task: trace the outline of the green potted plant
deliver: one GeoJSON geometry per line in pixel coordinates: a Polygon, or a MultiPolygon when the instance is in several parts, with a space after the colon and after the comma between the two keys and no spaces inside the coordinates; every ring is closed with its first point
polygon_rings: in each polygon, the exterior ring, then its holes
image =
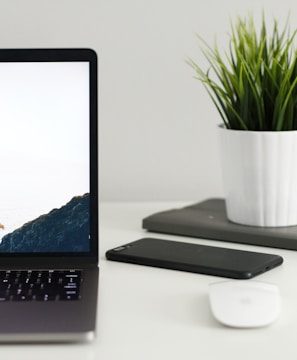
{"type": "Polygon", "coordinates": [[[229,41],[229,51],[221,55],[217,45],[212,48],[201,38],[203,53],[209,63],[209,68],[205,72],[194,60],[188,60],[196,73],[196,78],[204,84],[224,123],[219,126],[223,177],[226,195],[226,207],[228,219],[237,223],[256,226],[288,226],[297,224],[297,53],[294,47],[295,31],[291,34],[287,23],[281,32],[276,20],[269,36],[263,14],[261,28],[258,33],[252,15],[246,19],[238,18],[235,24],[231,23],[231,33],[229,41]]]}

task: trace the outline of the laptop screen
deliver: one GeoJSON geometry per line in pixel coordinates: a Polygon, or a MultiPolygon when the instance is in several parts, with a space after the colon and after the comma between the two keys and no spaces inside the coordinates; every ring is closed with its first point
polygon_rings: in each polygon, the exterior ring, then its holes
{"type": "Polygon", "coordinates": [[[52,57],[43,56],[40,62],[38,57],[27,56],[23,62],[20,55],[17,61],[3,61],[0,50],[0,170],[0,253],[87,253],[91,252],[90,197],[91,184],[90,167],[90,121],[91,109],[90,62],[79,57],[68,61],[64,54],[63,61],[59,60],[59,51],[52,57]]]}

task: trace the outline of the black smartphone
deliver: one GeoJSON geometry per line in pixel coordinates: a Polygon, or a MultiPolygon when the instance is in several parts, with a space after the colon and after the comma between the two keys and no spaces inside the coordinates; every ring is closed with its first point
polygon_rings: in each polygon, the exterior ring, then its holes
{"type": "Polygon", "coordinates": [[[238,279],[249,279],[276,267],[282,264],[283,258],[278,255],[231,249],[174,241],[151,238],[144,238],[124,245],[117,247],[106,252],[106,258],[110,260],[170,269],[198,273],[224,277],[238,279]]]}

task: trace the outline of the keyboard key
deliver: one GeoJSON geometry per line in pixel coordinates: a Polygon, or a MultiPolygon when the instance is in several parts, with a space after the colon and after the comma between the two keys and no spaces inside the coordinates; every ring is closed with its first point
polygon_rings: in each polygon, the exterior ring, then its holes
{"type": "Polygon", "coordinates": [[[11,300],[14,301],[28,301],[32,300],[32,296],[28,295],[13,295],[12,297],[11,295],[11,300]]]}

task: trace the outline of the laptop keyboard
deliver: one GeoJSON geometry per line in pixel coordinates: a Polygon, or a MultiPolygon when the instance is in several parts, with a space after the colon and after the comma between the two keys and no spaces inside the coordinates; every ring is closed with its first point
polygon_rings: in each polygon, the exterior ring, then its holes
{"type": "Polygon", "coordinates": [[[81,297],[80,290],[82,279],[82,270],[19,270],[3,271],[0,271],[0,302],[7,301],[54,301],[61,300],[66,301],[79,300],[81,297]]]}

